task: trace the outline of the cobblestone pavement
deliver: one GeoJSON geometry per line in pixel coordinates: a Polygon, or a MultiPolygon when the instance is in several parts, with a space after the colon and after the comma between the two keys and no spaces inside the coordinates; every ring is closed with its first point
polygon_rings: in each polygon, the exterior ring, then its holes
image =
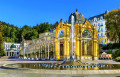
{"type": "MultiPolygon", "coordinates": [[[[117,75],[113,74],[103,74],[99,75],[99,74],[94,75],[96,74],[92,75],[94,74],[89,75],[87,74],[83,75],[79,74],[80,75],[76,74],[78,75],[74,74],[70,75],[71,74],[62,74],[64,75],[60,74],[42,74],[38,72],[36,72],[26,69],[25,70],[21,69],[22,70],[14,69],[1,69],[0,67],[0,77],[120,77],[120,74],[115,74],[117,75]]],[[[21,63],[49,63],[47,62],[52,63],[54,62],[55,64],[56,62],[59,63],[62,61],[15,61],[7,59],[5,60],[0,60],[0,65],[6,64],[21,63]]],[[[88,63],[105,63],[116,64],[120,64],[120,62],[116,62],[112,60],[99,60],[95,61],[83,61],[81,62],[88,63]]],[[[35,71],[37,71],[36,69],[35,71]]]]}

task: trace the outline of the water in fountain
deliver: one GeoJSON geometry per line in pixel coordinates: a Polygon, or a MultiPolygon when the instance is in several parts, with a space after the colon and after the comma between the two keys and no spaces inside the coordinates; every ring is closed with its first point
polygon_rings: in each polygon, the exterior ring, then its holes
{"type": "Polygon", "coordinates": [[[71,15],[71,45],[72,43],[71,47],[72,45],[71,49],[72,47],[71,51],[72,49],[72,54],[70,59],[76,60],[75,59],[75,58],[74,45],[75,40],[74,37],[74,17],[75,16],[71,15]]]}
{"type": "Polygon", "coordinates": [[[71,48],[72,52],[71,50],[70,60],[67,60],[65,59],[62,64],[59,64],[63,66],[69,65],[67,66],[72,66],[85,65],[85,64],[80,61],[76,60],[75,53],[75,49],[74,51],[75,47],[75,43],[74,45],[75,41],[74,36],[74,29],[75,31],[74,24],[75,22],[74,17],[75,16],[71,15],[71,46],[72,50],[71,48]]]}

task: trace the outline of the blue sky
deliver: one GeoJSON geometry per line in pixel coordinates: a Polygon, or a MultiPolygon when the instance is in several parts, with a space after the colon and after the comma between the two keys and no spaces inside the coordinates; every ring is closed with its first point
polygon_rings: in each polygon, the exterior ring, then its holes
{"type": "Polygon", "coordinates": [[[111,10],[118,9],[119,6],[120,8],[120,0],[0,0],[0,21],[3,21],[14,25],[20,27],[21,26],[27,25],[31,26],[45,22],[49,22],[49,23],[53,24],[57,21],[60,21],[61,17],[64,21],[68,20],[69,15],[74,12],[75,12],[76,8],[79,10],[77,11],[81,13],[86,17],[84,18],[88,18],[92,16],[100,14],[105,12],[106,9],[110,11],[111,10]]]}

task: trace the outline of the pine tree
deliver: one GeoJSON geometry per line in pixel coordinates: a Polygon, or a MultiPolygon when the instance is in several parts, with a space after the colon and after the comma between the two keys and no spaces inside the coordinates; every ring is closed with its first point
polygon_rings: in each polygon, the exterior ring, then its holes
{"type": "Polygon", "coordinates": [[[3,47],[4,40],[2,35],[2,31],[3,29],[0,21],[0,56],[4,56],[5,55],[4,46],[3,47]]]}

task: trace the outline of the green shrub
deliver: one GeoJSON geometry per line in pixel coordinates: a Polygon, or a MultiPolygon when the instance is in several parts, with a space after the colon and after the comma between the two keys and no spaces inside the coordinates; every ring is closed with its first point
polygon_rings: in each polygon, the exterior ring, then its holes
{"type": "Polygon", "coordinates": [[[119,56],[120,56],[120,49],[116,49],[116,50],[112,52],[113,59],[114,58],[115,58],[119,56]]]}
{"type": "Polygon", "coordinates": [[[111,44],[108,44],[103,46],[102,48],[103,50],[114,49],[120,48],[120,43],[115,43],[111,44]]]}
{"type": "Polygon", "coordinates": [[[120,56],[118,57],[116,57],[115,60],[120,62],[120,56]]]}

